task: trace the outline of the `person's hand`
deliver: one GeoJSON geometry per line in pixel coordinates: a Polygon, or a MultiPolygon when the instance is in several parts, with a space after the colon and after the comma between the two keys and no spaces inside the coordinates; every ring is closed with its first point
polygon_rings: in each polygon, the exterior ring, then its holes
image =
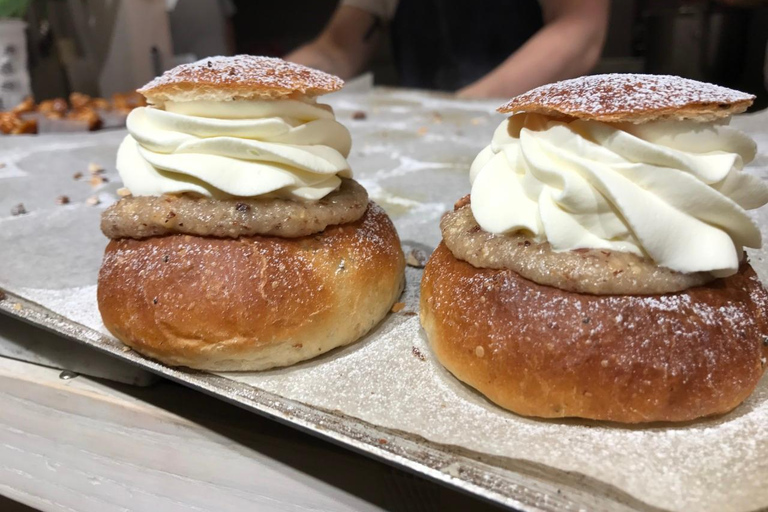
{"type": "Polygon", "coordinates": [[[383,25],[379,19],[367,11],[350,6],[342,5],[337,10],[321,34],[314,40],[285,56],[285,60],[315,68],[338,76],[344,79],[352,78],[362,71],[378,45],[382,38],[383,25]]]}

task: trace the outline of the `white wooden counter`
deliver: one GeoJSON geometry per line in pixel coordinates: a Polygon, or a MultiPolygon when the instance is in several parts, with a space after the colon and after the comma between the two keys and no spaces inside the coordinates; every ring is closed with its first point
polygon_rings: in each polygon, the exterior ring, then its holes
{"type": "Polygon", "coordinates": [[[0,357],[0,495],[44,511],[220,511],[249,510],[268,511],[495,510],[488,505],[453,491],[396,470],[189,389],[164,381],[146,389],[78,376],[70,380],[59,379],[60,371],[0,357]]]}

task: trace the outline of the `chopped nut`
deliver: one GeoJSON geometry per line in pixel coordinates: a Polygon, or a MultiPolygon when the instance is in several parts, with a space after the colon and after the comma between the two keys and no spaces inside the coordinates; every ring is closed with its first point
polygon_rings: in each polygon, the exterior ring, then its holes
{"type": "Polygon", "coordinates": [[[13,309],[16,311],[21,311],[22,309],[22,305],[19,303],[14,303],[13,305],[13,309]]]}
{"type": "Polygon", "coordinates": [[[393,305],[391,310],[393,313],[397,313],[403,309],[404,309],[405,305],[406,304],[402,302],[398,302],[393,305]]]}
{"type": "Polygon", "coordinates": [[[116,192],[118,196],[122,197],[126,197],[131,195],[131,194],[130,190],[124,187],[123,188],[119,188],[116,192]]]}
{"type": "Polygon", "coordinates": [[[88,170],[90,174],[99,174],[103,173],[105,169],[101,166],[97,164],[91,162],[88,166],[88,170]]]}
{"type": "Polygon", "coordinates": [[[87,199],[86,198],[85,204],[89,206],[95,206],[99,204],[100,204],[100,199],[96,196],[92,196],[87,199]]]}
{"type": "Polygon", "coordinates": [[[81,172],[76,172],[75,174],[74,172],[73,178],[74,180],[78,180],[82,178],[83,177],[83,173],[81,172]]]}
{"type": "Polygon", "coordinates": [[[250,210],[250,206],[248,204],[244,203],[237,203],[236,206],[236,210],[240,212],[246,212],[250,210]]]}
{"type": "Polygon", "coordinates": [[[407,265],[412,267],[419,268],[423,268],[425,265],[427,260],[427,256],[425,252],[421,250],[417,249],[412,249],[407,253],[405,260],[407,265]]]}
{"type": "Polygon", "coordinates": [[[62,195],[57,197],[56,202],[58,205],[65,205],[70,203],[70,201],[69,197],[65,195],[62,195]]]}
{"type": "Polygon", "coordinates": [[[477,357],[481,358],[483,357],[485,352],[483,347],[479,345],[475,348],[475,354],[477,357]]]}
{"type": "Polygon", "coordinates": [[[420,136],[421,136],[425,135],[428,131],[428,129],[426,126],[422,126],[417,130],[417,134],[420,136]]]}
{"type": "Polygon", "coordinates": [[[93,175],[90,179],[89,181],[91,186],[95,188],[99,187],[105,183],[108,182],[108,178],[104,176],[98,175],[93,175]]]}
{"type": "Polygon", "coordinates": [[[609,365],[609,364],[608,360],[602,360],[601,362],[601,366],[604,368],[608,367],[609,365]]]}
{"type": "Polygon", "coordinates": [[[357,120],[364,120],[367,118],[367,114],[363,111],[355,111],[352,115],[352,119],[357,120]]]}
{"type": "Polygon", "coordinates": [[[412,347],[412,354],[420,360],[425,362],[426,358],[422,352],[416,347],[412,347]]]}
{"type": "Polygon", "coordinates": [[[13,216],[17,216],[22,215],[28,213],[23,203],[20,203],[11,208],[11,215],[13,216]]]}

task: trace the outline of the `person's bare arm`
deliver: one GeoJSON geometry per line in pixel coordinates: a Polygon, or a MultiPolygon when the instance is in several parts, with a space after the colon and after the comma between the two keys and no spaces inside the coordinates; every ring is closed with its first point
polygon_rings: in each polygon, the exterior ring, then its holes
{"type": "Polygon", "coordinates": [[[595,65],[602,51],[609,13],[609,0],[541,0],[545,25],[517,51],[484,77],[458,91],[460,97],[489,97],[510,98],[544,84],[585,74],[595,65]]]}
{"type": "Polygon", "coordinates": [[[350,6],[343,5],[338,8],[321,34],[314,40],[302,46],[285,57],[286,60],[312,67],[331,73],[345,79],[351,78],[363,70],[382,37],[383,24],[381,20],[367,11],[350,6]]]}

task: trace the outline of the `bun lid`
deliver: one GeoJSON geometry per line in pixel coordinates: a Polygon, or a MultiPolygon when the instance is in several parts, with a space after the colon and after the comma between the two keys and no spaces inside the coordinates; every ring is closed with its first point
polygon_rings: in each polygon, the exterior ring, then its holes
{"type": "Polygon", "coordinates": [[[675,76],[642,74],[602,74],[585,76],[542,86],[515,97],[497,109],[501,113],[515,114],[523,112],[606,122],[624,122],[641,123],[665,119],[679,120],[712,121],[743,112],[752,104],[756,96],[720,86],[675,76]]]}
{"type": "Polygon", "coordinates": [[[298,99],[302,97],[312,97],[336,91],[342,88],[344,83],[340,78],[324,72],[277,58],[243,55],[228,57],[221,56],[205,58],[195,62],[180,65],[164,73],[138,90],[151,103],[157,104],[165,102],[250,100],[265,99],[298,99]]]}

